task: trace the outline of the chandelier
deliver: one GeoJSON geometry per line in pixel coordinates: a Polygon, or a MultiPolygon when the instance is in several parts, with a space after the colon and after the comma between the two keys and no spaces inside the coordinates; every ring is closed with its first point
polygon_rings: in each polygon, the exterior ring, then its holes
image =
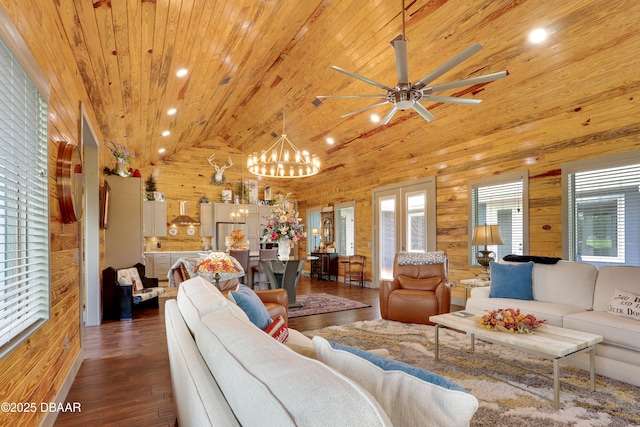
{"type": "Polygon", "coordinates": [[[298,178],[312,176],[319,172],[320,164],[319,160],[315,154],[310,155],[308,151],[300,151],[287,137],[285,130],[285,121],[283,112],[283,131],[281,136],[271,147],[266,150],[262,150],[261,155],[256,152],[248,156],[247,163],[248,170],[255,175],[274,178],[298,178]]]}

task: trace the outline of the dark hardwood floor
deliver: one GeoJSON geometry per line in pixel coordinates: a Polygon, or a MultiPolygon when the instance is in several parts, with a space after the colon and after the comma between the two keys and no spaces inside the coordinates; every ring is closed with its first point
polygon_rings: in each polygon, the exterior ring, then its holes
{"type": "MultiPolygon", "coordinates": [[[[66,401],[80,403],[82,413],[59,413],[55,426],[173,426],[177,424],[173,405],[168,356],[166,344],[163,308],[166,298],[162,298],[160,309],[144,309],[135,311],[133,321],[105,321],[101,325],[84,329],[84,349],[86,357],[75,379],[66,401]]],[[[319,280],[301,277],[297,294],[327,293],[371,304],[371,307],[334,313],[309,316],[290,319],[289,327],[302,331],[322,328],[328,326],[380,318],[378,295],[378,290],[345,285],[341,282],[319,280]]]]}

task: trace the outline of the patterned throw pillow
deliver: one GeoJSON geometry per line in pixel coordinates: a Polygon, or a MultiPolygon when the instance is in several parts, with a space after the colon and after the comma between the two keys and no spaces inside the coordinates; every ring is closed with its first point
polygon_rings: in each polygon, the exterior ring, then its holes
{"type": "Polygon", "coordinates": [[[117,271],[117,280],[120,285],[130,284],[133,285],[133,291],[139,291],[144,289],[143,285],[138,272],[137,268],[133,267],[126,269],[121,269],[117,271]]]}
{"type": "Polygon", "coordinates": [[[626,317],[636,320],[640,320],[640,295],[627,291],[616,289],[610,301],[607,311],[608,313],[619,316],[626,317]]]}
{"type": "Polygon", "coordinates": [[[288,328],[286,322],[282,316],[278,316],[271,324],[264,329],[267,334],[275,339],[279,342],[284,343],[286,342],[289,336],[288,328]]]}

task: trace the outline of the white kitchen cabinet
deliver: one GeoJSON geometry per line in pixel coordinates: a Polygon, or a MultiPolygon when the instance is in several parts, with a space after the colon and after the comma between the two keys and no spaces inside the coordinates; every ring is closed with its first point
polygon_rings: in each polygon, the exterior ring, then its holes
{"type": "Polygon", "coordinates": [[[143,247],[142,224],[142,179],[136,178],[125,178],[114,175],[104,177],[110,188],[110,195],[108,227],[105,231],[105,265],[117,269],[129,268],[142,261],[143,247]]]}
{"type": "Polygon", "coordinates": [[[241,216],[235,220],[230,214],[236,210],[240,205],[220,203],[215,203],[215,223],[245,223],[245,218],[241,216]]]}
{"type": "Polygon", "coordinates": [[[153,276],[161,280],[167,280],[167,276],[172,264],[171,262],[171,258],[169,253],[153,253],[153,276]]]}
{"type": "Polygon", "coordinates": [[[143,201],[143,237],[163,237],[167,235],[166,203],[157,201],[143,201]]]}
{"type": "Polygon", "coordinates": [[[200,236],[205,237],[209,237],[213,236],[214,232],[214,205],[210,203],[200,203],[200,236]]]}

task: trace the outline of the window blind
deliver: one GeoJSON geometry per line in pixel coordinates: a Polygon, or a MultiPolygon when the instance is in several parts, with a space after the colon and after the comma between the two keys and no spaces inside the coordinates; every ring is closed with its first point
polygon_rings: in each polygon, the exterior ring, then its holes
{"type": "Polygon", "coordinates": [[[47,102],[5,43],[0,40],[0,357],[4,356],[49,319],[49,271],[48,154],[47,102]]]}

